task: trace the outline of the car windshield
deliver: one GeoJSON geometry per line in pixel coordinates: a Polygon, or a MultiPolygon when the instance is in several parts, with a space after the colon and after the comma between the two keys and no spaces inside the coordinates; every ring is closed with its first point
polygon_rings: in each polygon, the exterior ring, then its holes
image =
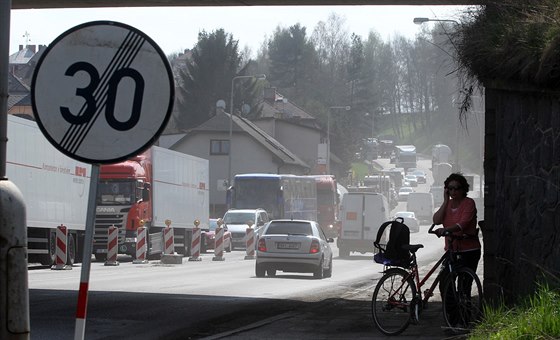
{"type": "Polygon", "coordinates": [[[209,223],[209,230],[211,231],[215,231],[215,230],[217,226],[217,220],[210,220],[209,223]]]}
{"type": "Polygon", "coordinates": [[[254,222],[255,217],[254,213],[248,212],[226,212],[225,216],[224,217],[224,223],[227,224],[247,224],[250,220],[253,224],[254,222]]]}
{"type": "Polygon", "coordinates": [[[309,236],[313,235],[312,228],[309,223],[301,222],[302,223],[296,222],[279,222],[275,223],[271,223],[265,231],[265,235],[278,234],[288,234],[309,235],[309,236]]]}
{"type": "Polygon", "coordinates": [[[400,189],[399,192],[402,193],[408,193],[413,192],[413,189],[408,187],[404,187],[400,189]]]}

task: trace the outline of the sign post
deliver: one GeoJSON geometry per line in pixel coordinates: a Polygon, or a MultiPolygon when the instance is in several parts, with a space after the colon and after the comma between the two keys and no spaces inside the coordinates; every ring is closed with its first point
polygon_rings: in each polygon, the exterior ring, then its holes
{"type": "Polygon", "coordinates": [[[114,163],[127,159],[142,152],[151,146],[163,131],[171,115],[174,99],[174,81],[170,66],[165,55],[155,42],[139,30],[121,23],[109,21],[95,21],[76,26],[63,33],[50,44],[39,60],[33,76],[31,92],[33,109],[39,127],[47,139],[61,152],[74,159],[92,164],[92,169],[85,234],[84,251],[76,316],[75,339],[84,339],[90,267],[95,216],[97,187],[100,165],[114,163]]]}

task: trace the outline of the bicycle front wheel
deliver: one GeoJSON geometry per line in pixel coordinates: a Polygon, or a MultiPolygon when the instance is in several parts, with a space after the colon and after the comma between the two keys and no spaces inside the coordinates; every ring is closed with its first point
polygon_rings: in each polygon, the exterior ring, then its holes
{"type": "Polygon", "coordinates": [[[390,268],[378,282],[374,291],[372,298],[372,314],[375,325],[384,335],[397,335],[403,332],[407,328],[411,321],[411,303],[416,295],[416,288],[412,279],[407,271],[397,268],[390,268]]]}
{"type": "Polygon", "coordinates": [[[468,331],[473,328],[482,315],[482,288],[480,280],[474,271],[469,268],[463,267],[453,271],[446,279],[442,291],[443,294],[442,299],[444,319],[451,331],[455,333],[460,333],[468,331]]]}

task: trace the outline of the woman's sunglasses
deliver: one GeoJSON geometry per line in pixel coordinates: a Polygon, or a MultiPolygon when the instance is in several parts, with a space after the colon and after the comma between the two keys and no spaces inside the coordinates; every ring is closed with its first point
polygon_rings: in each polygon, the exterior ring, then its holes
{"type": "Polygon", "coordinates": [[[459,190],[463,187],[458,186],[454,187],[455,186],[448,186],[447,188],[449,191],[454,190],[459,190]]]}

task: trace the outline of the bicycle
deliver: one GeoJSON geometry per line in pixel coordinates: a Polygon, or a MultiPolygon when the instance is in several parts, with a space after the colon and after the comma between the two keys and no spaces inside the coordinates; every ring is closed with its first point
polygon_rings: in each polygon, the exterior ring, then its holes
{"type": "MultiPolygon", "coordinates": [[[[456,264],[453,248],[453,241],[462,237],[447,233],[441,236],[451,237],[448,249],[425,276],[420,281],[416,253],[424,245],[420,244],[402,246],[410,252],[410,261],[406,264],[397,266],[385,265],[383,275],[377,284],[372,297],[372,314],[375,325],[384,335],[397,335],[403,332],[411,323],[418,324],[422,310],[427,307],[427,302],[434,295],[434,291],[443,276],[439,274],[430,287],[422,295],[422,288],[426,282],[438,268],[447,268],[449,272],[444,279],[443,284],[440,288],[445,322],[451,331],[456,334],[470,330],[482,314],[482,287],[479,277],[472,269],[456,264]]],[[[433,229],[436,224],[432,224],[427,233],[436,234],[433,229]]],[[[374,243],[376,247],[382,251],[382,246],[374,243]]]]}

